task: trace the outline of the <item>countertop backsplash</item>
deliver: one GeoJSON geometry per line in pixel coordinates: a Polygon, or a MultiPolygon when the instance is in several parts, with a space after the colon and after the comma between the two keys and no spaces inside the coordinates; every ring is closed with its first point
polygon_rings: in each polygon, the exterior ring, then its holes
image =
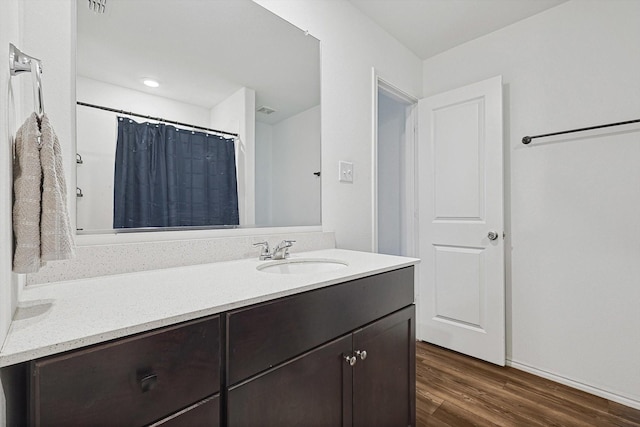
{"type": "Polygon", "coordinates": [[[132,272],[201,264],[247,258],[258,257],[260,250],[251,245],[265,240],[274,245],[285,239],[296,240],[295,244],[291,251],[292,253],[335,248],[335,236],[333,232],[303,232],[301,233],[291,233],[211,238],[99,245],[78,246],[75,259],[49,263],[38,272],[27,275],[26,286],[32,285],[132,272]]]}

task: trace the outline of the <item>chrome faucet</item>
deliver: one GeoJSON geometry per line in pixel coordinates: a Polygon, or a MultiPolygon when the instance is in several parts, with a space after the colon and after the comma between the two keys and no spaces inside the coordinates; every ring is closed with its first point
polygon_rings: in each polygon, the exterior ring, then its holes
{"type": "Polygon", "coordinates": [[[271,259],[271,255],[268,242],[265,241],[263,242],[254,243],[253,246],[262,246],[261,252],[259,256],[259,260],[262,260],[260,261],[271,259]]]}
{"type": "Polygon", "coordinates": [[[291,248],[295,242],[295,240],[282,240],[270,253],[269,242],[262,242],[254,243],[253,246],[262,246],[261,252],[259,256],[260,261],[272,259],[275,260],[280,260],[285,259],[289,257],[289,248],[291,248]]]}
{"type": "Polygon", "coordinates": [[[278,244],[273,250],[272,255],[271,253],[271,258],[275,260],[280,260],[288,258],[289,254],[289,248],[291,248],[295,242],[295,240],[284,240],[278,244]]]}

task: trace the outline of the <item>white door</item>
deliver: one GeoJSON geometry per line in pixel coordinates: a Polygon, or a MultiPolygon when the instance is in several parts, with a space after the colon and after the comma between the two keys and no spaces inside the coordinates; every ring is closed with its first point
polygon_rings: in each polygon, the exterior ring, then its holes
{"type": "Polygon", "coordinates": [[[502,113],[502,77],[498,76],[487,80],[424,99],[419,101],[419,143],[418,147],[419,199],[420,280],[417,334],[419,339],[500,365],[505,365],[505,306],[504,281],[502,113]]]}

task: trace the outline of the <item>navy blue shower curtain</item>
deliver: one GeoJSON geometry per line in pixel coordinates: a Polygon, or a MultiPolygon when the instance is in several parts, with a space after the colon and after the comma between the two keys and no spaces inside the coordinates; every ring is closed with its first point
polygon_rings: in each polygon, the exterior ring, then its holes
{"type": "Polygon", "coordinates": [[[219,225],[239,225],[239,220],[234,141],[219,136],[177,128],[169,125],[136,122],[130,119],[118,117],[118,134],[116,152],[114,190],[114,228],[167,227],[219,225]]]}

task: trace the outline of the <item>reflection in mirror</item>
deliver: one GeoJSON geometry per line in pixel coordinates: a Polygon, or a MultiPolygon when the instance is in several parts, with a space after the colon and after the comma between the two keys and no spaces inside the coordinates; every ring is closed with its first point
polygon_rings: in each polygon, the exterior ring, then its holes
{"type": "Polygon", "coordinates": [[[77,214],[78,234],[154,229],[320,225],[320,88],[319,41],[250,0],[110,0],[102,14],[88,8],[83,0],[77,3],[77,154],[77,214]],[[157,87],[144,86],[145,79],[157,82],[157,87]]]}

